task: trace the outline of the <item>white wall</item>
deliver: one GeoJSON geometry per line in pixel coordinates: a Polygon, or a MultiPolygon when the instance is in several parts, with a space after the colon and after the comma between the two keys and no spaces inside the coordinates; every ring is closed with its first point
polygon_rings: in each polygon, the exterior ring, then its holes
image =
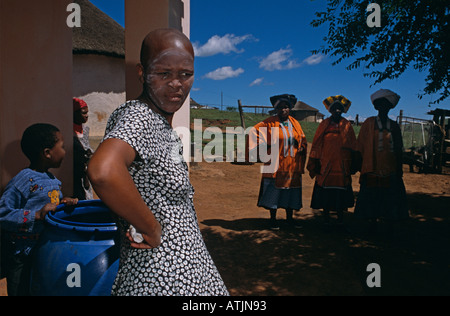
{"type": "Polygon", "coordinates": [[[99,137],[103,136],[108,118],[112,112],[121,104],[125,102],[125,60],[121,58],[110,57],[101,55],[87,54],[77,54],[73,56],[73,90],[74,96],[83,99],[88,104],[89,110],[89,117],[87,125],[90,127],[90,137],[99,137]]]}

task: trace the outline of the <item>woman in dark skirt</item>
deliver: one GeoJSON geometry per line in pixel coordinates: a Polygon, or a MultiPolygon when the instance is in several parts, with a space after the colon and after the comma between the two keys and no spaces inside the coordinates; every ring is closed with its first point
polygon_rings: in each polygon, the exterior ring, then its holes
{"type": "MultiPolygon", "coordinates": [[[[293,211],[302,209],[302,186],[301,175],[304,171],[306,158],[307,144],[306,137],[299,122],[289,114],[292,107],[296,104],[297,100],[294,95],[285,94],[271,97],[270,100],[276,111],[277,115],[270,117],[254,126],[250,132],[249,143],[249,151],[255,154],[259,152],[264,146],[270,154],[270,156],[276,158],[276,166],[275,170],[267,170],[263,172],[261,182],[259,195],[257,205],[270,211],[270,225],[271,229],[279,230],[279,226],[276,217],[278,208],[285,209],[287,222],[291,226],[296,226],[293,216],[293,211]]],[[[274,161],[264,161],[266,166],[272,165],[274,161]]]]}
{"type": "Polygon", "coordinates": [[[350,122],[340,115],[347,112],[352,103],[342,95],[328,97],[323,102],[326,108],[332,115],[320,123],[313,140],[312,146],[307,168],[311,177],[316,178],[311,201],[311,208],[316,209],[323,209],[324,220],[325,224],[329,224],[331,211],[337,212],[338,219],[338,223],[343,223],[343,212],[348,208],[354,206],[354,197],[351,182],[351,165],[353,153],[356,151],[356,137],[352,126],[350,122]]]}
{"type": "Polygon", "coordinates": [[[378,219],[383,218],[388,221],[392,229],[395,221],[408,218],[409,214],[406,198],[406,192],[402,177],[402,159],[403,143],[399,125],[388,117],[388,111],[396,106],[400,98],[396,93],[386,89],[382,89],[371,95],[371,101],[378,112],[378,116],[371,117],[365,120],[361,128],[358,138],[358,150],[361,154],[362,158],[360,182],[360,190],[355,208],[355,217],[367,219],[371,222],[370,229],[375,230],[378,219]]]}

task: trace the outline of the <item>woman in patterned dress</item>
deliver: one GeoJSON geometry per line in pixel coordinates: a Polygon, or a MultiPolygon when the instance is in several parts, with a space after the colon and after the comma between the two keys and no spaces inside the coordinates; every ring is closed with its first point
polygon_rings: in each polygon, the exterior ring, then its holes
{"type": "Polygon", "coordinates": [[[189,39],[179,31],[172,29],[159,29],[149,33],[143,41],[141,52],[141,62],[137,67],[139,78],[143,85],[143,91],[137,100],[128,101],[113,112],[108,122],[104,139],[89,163],[88,173],[95,191],[104,202],[119,218],[118,222],[121,235],[121,249],[120,266],[112,291],[112,295],[229,295],[227,290],[203,240],[198,224],[193,202],[193,189],[189,180],[187,164],[180,157],[182,152],[181,141],[171,127],[173,115],[182,106],[194,81],[194,51],[189,39]],[[132,227],[144,238],[142,242],[134,241],[128,230],[132,227]]]}

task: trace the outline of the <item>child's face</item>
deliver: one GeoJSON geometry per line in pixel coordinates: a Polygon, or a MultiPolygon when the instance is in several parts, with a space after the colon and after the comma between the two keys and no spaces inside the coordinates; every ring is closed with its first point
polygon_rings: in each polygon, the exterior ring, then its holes
{"type": "Polygon", "coordinates": [[[48,158],[50,162],[50,168],[59,168],[65,156],[66,152],[64,146],[64,142],[63,138],[62,133],[58,131],[55,134],[57,141],[53,148],[49,149],[48,154],[48,158]]]}

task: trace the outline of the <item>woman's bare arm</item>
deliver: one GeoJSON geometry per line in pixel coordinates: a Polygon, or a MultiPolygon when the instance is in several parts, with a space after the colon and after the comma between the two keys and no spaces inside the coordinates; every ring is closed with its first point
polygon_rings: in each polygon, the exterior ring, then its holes
{"type": "Polygon", "coordinates": [[[130,145],[119,139],[108,139],[101,143],[89,162],[87,173],[90,180],[95,191],[99,197],[109,208],[136,228],[144,237],[145,243],[139,244],[133,244],[134,247],[141,248],[153,248],[159,246],[161,241],[161,226],[155,218],[153,214],[145,203],[135,185],[129,173],[128,169],[136,157],[136,152],[130,145]]]}

